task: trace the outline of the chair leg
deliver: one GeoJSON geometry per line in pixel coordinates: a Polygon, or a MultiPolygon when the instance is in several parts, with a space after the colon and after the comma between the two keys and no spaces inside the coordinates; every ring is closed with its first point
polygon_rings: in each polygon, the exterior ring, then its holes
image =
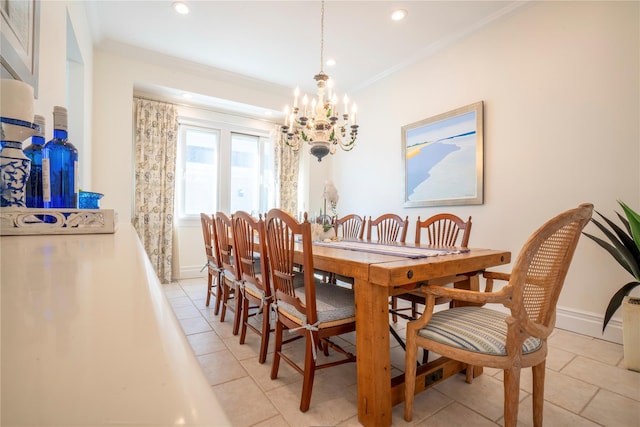
{"type": "Polygon", "coordinates": [[[241,318],[240,314],[241,314],[242,305],[244,298],[238,287],[239,286],[234,285],[234,314],[233,330],[232,331],[233,335],[238,335],[239,331],[241,318]]]}
{"type": "Polygon", "coordinates": [[[397,308],[397,297],[391,297],[391,302],[392,316],[392,320],[395,324],[397,321],[397,316],[396,312],[397,308]]]}
{"type": "Polygon", "coordinates": [[[224,285],[223,281],[224,279],[219,275],[218,274],[216,281],[217,281],[216,290],[216,299],[214,311],[214,315],[218,315],[220,309],[222,298],[223,293],[223,289],[222,289],[224,285]]]}
{"type": "Polygon", "coordinates": [[[316,363],[313,356],[314,352],[313,347],[318,340],[318,334],[311,331],[309,331],[309,335],[306,339],[305,364],[304,369],[304,375],[302,393],[300,407],[301,412],[305,412],[309,409],[315,374],[316,363]]]}
{"type": "Polygon", "coordinates": [[[277,316],[276,316],[275,339],[274,354],[271,373],[271,379],[276,379],[279,371],[280,356],[282,349],[282,345],[283,327],[281,322],[277,320],[277,316]]]}
{"type": "Polygon", "coordinates": [[[222,280],[222,290],[221,307],[220,322],[224,322],[226,314],[227,308],[227,304],[228,300],[230,297],[230,291],[224,278],[222,280]]]}
{"type": "Polygon", "coordinates": [[[519,397],[520,367],[513,367],[510,369],[504,369],[504,421],[505,427],[516,427],[518,415],[519,397]]]}
{"type": "Polygon", "coordinates": [[[242,304],[241,313],[238,313],[236,313],[236,317],[240,317],[241,314],[240,331],[240,337],[239,342],[242,346],[245,342],[246,336],[247,326],[249,311],[249,300],[246,298],[244,298],[242,304]]]}
{"type": "Polygon", "coordinates": [[[542,427],[543,423],[544,388],[546,360],[532,367],[533,375],[533,427],[542,427]]]}
{"type": "Polygon", "coordinates": [[[466,383],[471,384],[473,380],[474,376],[474,366],[470,364],[468,364],[466,365],[465,374],[466,376],[465,381],[466,383]]]}
{"type": "Polygon", "coordinates": [[[262,316],[263,316],[262,329],[261,344],[259,358],[259,363],[262,364],[266,361],[269,340],[270,330],[270,304],[266,303],[263,307],[262,316]]]}
{"type": "Polygon", "coordinates": [[[417,353],[417,345],[414,338],[410,336],[407,336],[405,362],[405,386],[404,419],[409,423],[412,419],[412,413],[414,400],[416,377],[416,371],[417,367],[416,363],[417,353]]]}
{"type": "Polygon", "coordinates": [[[207,290],[207,294],[205,306],[208,307],[209,307],[212,288],[213,277],[211,273],[209,273],[207,274],[208,278],[207,282],[208,282],[207,290]]]}

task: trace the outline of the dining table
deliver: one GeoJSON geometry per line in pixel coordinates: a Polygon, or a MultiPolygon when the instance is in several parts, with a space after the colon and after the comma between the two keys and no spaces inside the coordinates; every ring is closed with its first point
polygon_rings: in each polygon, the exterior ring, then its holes
{"type": "MultiPolygon", "coordinates": [[[[478,248],[437,248],[427,245],[391,243],[381,245],[367,241],[338,241],[334,242],[314,242],[313,249],[314,269],[354,278],[353,288],[355,295],[358,420],[364,426],[386,427],[392,425],[392,407],[404,401],[404,374],[393,377],[390,358],[389,297],[415,289],[417,285],[434,284],[444,284],[455,281],[455,287],[479,291],[480,285],[479,275],[485,269],[510,263],[511,255],[510,251],[478,248]]],[[[442,357],[418,367],[416,386],[416,394],[464,370],[466,366],[457,361],[442,357]]],[[[474,377],[482,373],[481,368],[475,368],[474,377]]]]}

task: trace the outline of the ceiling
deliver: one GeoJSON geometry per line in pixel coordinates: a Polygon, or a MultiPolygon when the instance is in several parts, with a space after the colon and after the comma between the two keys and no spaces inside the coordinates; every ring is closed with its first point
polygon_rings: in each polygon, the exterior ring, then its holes
{"type": "MultiPolygon", "coordinates": [[[[179,15],[172,9],[172,0],[121,1],[105,0],[86,0],[86,5],[95,46],[125,52],[134,48],[147,50],[201,65],[235,73],[285,87],[299,86],[303,91],[314,92],[315,83],[312,77],[320,71],[321,1],[220,1],[184,0],[190,7],[189,15],[179,15]]],[[[440,50],[468,34],[492,23],[526,3],[521,1],[346,1],[328,0],[325,5],[324,59],[333,58],[338,62],[334,67],[322,66],[335,82],[335,91],[339,94],[355,92],[392,73],[440,50]],[[408,16],[398,23],[390,19],[391,12],[399,8],[407,10],[408,16]]]]}

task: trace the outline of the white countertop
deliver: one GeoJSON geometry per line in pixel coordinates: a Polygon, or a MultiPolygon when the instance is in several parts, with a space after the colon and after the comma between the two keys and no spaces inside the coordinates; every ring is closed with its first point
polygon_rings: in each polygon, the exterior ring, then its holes
{"type": "Polygon", "coordinates": [[[230,425],[187,342],[132,226],[122,223],[115,234],[18,236],[0,237],[1,369],[1,426],[90,426],[107,425],[130,426],[221,426],[230,425]]]}

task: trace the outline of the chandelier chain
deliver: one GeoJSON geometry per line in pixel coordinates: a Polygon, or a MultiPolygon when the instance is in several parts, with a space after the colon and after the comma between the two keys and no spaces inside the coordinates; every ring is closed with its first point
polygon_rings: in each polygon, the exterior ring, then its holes
{"type": "Polygon", "coordinates": [[[322,0],[321,7],[321,33],[320,54],[320,68],[321,74],[323,71],[323,67],[324,59],[323,61],[324,43],[324,25],[325,5],[324,0],[322,0]]]}

